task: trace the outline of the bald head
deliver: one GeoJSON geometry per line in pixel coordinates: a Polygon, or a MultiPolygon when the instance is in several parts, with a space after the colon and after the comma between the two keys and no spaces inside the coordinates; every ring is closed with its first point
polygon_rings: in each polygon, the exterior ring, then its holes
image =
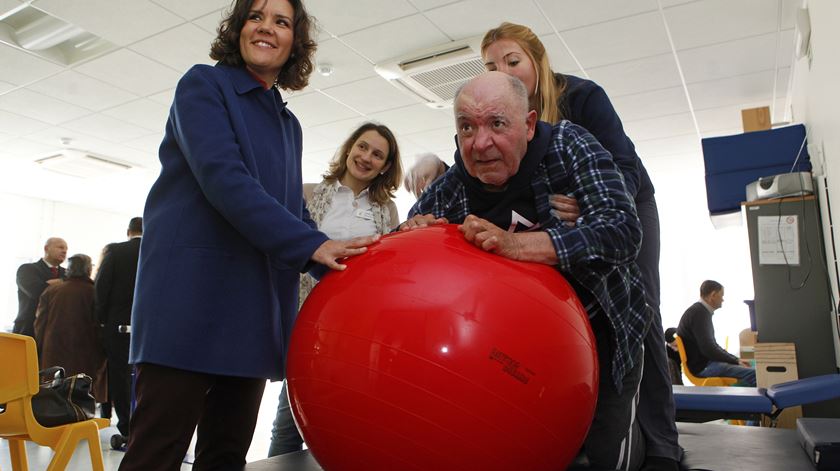
{"type": "Polygon", "coordinates": [[[67,244],[63,239],[56,237],[51,237],[46,242],[44,248],[44,259],[52,265],[60,265],[66,258],[68,249],[67,244]]]}
{"type": "Polygon", "coordinates": [[[459,148],[466,172],[481,181],[489,191],[496,191],[504,188],[508,180],[518,172],[520,163],[527,151],[528,142],[533,138],[537,119],[535,111],[529,111],[527,90],[518,78],[499,72],[486,72],[467,82],[455,96],[454,109],[459,148]]]}
{"type": "Polygon", "coordinates": [[[460,87],[456,93],[454,100],[454,106],[457,118],[458,101],[461,94],[466,92],[469,96],[484,95],[488,91],[494,91],[503,97],[509,99],[514,106],[519,105],[518,110],[524,114],[527,113],[529,106],[528,92],[523,83],[515,76],[496,71],[491,71],[480,74],[460,87]]]}

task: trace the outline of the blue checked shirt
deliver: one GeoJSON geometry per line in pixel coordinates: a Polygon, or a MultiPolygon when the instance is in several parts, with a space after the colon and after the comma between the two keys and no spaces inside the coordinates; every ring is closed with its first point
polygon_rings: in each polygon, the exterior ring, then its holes
{"type": "MultiPolygon", "coordinates": [[[[635,261],[641,242],[641,228],[632,198],[627,192],[623,178],[608,152],[583,128],[568,121],[563,121],[552,127],[549,123],[538,122],[536,135],[529,144],[528,152],[540,152],[545,156],[533,175],[531,182],[541,229],[549,234],[557,255],[557,269],[571,282],[590,317],[604,314],[610,325],[614,350],[611,374],[616,387],[620,392],[622,379],[634,366],[634,359],[641,360],[640,352],[651,315],[646,302],[641,276],[635,261]],[[564,194],[573,196],[579,204],[580,216],[572,228],[550,215],[549,194],[564,194]]],[[[448,219],[450,223],[462,223],[471,210],[464,184],[453,167],[427,189],[409,212],[409,217],[419,214],[430,214],[448,219]]]]}

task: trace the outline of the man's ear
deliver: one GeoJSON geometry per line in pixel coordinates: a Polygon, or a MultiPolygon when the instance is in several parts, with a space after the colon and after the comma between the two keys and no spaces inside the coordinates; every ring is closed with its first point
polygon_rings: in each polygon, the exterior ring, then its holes
{"type": "Polygon", "coordinates": [[[535,133],[536,124],[537,120],[537,112],[534,110],[530,110],[526,116],[527,135],[527,139],[530,143],[535,133]]]}

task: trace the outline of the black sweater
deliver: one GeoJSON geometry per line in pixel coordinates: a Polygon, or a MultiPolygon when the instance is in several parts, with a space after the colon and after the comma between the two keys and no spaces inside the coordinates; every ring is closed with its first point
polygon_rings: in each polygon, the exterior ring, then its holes
{"type": "Polygon", "coordinates": [[[688,368],[695,375],[699,373],[707,366],[710,361],[715,361],[733,364],[739,364],[739,359],[722,348],[715,341],[714,327],[712,321],[712,314],[701,302],[697,302],[686,310],[679,323],[677,333],[683,341],[686,353],[688,368]]]}

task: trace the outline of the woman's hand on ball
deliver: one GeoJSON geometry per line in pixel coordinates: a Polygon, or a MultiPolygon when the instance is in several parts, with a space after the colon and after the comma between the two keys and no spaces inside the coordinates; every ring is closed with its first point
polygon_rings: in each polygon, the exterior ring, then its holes
{"type": "Polygon", "coordinates": [[[366,252],[368,246],[379,240],[380,236],[378,235],[359,237],[347,240],[328,240],[316,249],[311,258],[315,262],[325,265],[331,269],[340,271],[345,269],[346,265],[339,263],[338,260],[366,252]]]}
{"type": "Polygon", "coordinates": [[[441,224],[447,224],[448,220],[442,217],[438,218],[431,214],[426,214],[424,215],[416,215],[406,221],[399,226],[399,231],[405,231],[427,226],[441,224]]]}

